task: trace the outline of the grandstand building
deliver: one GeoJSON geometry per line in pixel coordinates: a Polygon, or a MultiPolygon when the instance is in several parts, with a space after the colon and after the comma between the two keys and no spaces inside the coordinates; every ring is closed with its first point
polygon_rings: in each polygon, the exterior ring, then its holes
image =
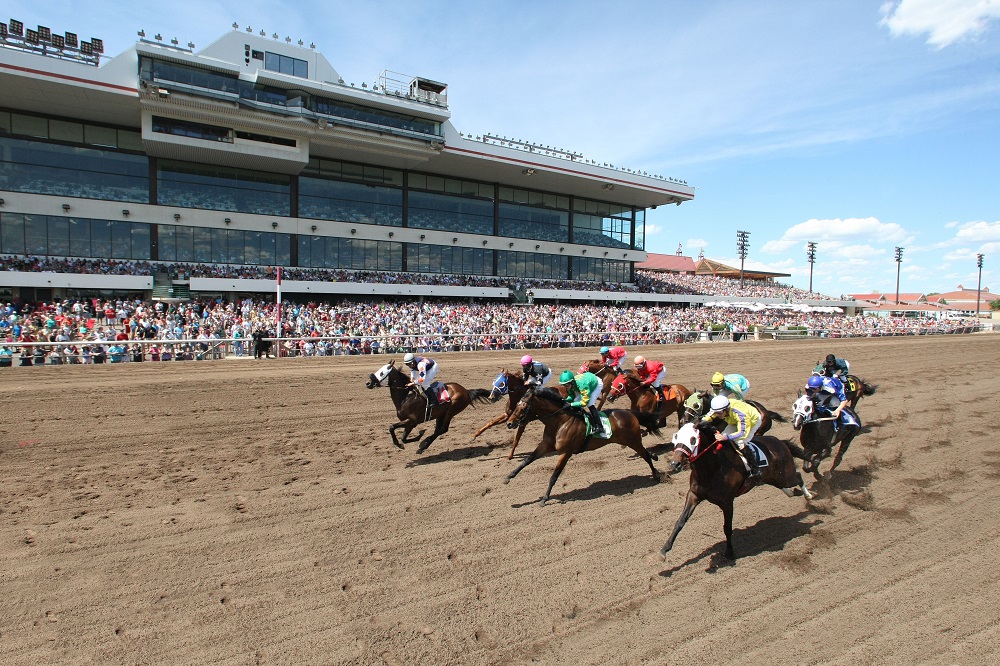
{"type": "MultiPolygon", "coordinates": [[[[108,259],[187,264],[362,270],[496,277],[498,287],[367,285],[350,282],[285,280],[283,292],[433,295],[468,297],[508,297],[508,284],[519,278],[632,283],[636,263],[645,261],[645,210],[693,199],[695,190],[684,182],[596,162],[577,153],[493,135],[465,135],[452,124],[446,83],[384,72],[373,82],[346,79],[314,47],[238,27],[201,50],[144,36],[122,54],[105,59],[101,39],[82,42],[70,32],[61,36],[42,26],[30,30],[12,19],[0,29],[0,254],[61,259],[108,259]]],[[[116,275],[3,271],[0,296],[47,300],[93,292],[161,296],[190,291],[226,295],[273,292],[274,280],[184,276],[180,274],[116,275]]]]}

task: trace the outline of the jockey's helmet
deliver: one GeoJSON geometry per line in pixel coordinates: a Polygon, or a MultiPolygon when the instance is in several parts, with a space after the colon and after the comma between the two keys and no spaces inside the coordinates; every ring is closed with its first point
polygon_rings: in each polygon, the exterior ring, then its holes
{"type": "Polygon", "coordinates": [[[806,388],[813,390],[818,390],[822,388],[823,384],[823,378],[819,375],[812,375],[807,382],[806,388]]]}
{"type": "Polygon", "coordinates": [[[415,361],[415,357],[413,353],[406,353],[403,358],[403,363],[406,365],[412,365],[415,361]]]}
{"type": "Polygon", "coordinates": [[[720,395],[713,398],[710,404],[711,411],[716,413],[724,411],[730,407],[730,400],[725,396],[720,395]]]}
{"type": "Polygon", "coordinates": [[[724,382],[724,376],[721,372],[717,372],[712,375],[711,381],[712,386],[721,386],[724,382]]]}
{"type": "Polygon", "coordinates": [[[564,370],[561,374],[559,380],[559,384],[566,384],[571,383],[575,380],[575,376],[572,372],[568,370],[564,370]]]}
{"type": "Polygon", "coordinates": [[[834,354],[828,354],[825,359],[827,365],[834,365],[836,362],[836,358],[834,354]]]}
{"type": "Polygon", "coordinates": [[[635,366],[640,367],[645,365],[646,361],[646,360],[642,355],[635,357],[634,362],[635,366]]]}
{"type": "Polygon", "coordinates": [[[519,363],[523,366],[531,365],[533,362],[533,358],[529,355],[523,355],[519,363]]]}
{"type": "Polygon", "coordinates": [[[598,352],[602,355],[607,355],[610,351],[609,347],[606,346],[602,346],[598,352]]]}

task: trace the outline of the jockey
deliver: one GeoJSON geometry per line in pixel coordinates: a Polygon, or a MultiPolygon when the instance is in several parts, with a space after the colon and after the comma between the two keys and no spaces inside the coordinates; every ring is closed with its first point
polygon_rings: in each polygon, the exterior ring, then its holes
{"type": "Polygon", "coordinates": [[[416,388],[419,394],[424,395],[429,407],[434,401],[434,397],[427,389],[431,386],[439,369],[438,365],[433,359],[416,356],[410,352],[404,355],[403,361],[406,366],[410,368],[410,382],[407,386],[416,388]]]}
{"type": "Polygon", "coordinates": [[[848,403],[845,395],[843,384],[838,377],[826,377],[814,374],[808,380],[806,386],[806,394],[812,398],[816,407],[830,414],[834,418],[838,428],[843,420],[842,414],[848,403]]]}
{"type": "Polygon", "coordinates": [[[636,357],[634,361],[636,372],[642,384],[651,386],[655,389],[660,405],[666,401],[661,383],[665,378],[666,374],[666,369],[663,363],[655,360],[647,360],[641,355],[636,357]]]}
{"type": "Polygon", "coordinates": [[[846,378],[849,372],[849,363],[846,359],[838,358],[833,354],[828,354],[822,366],[823,372],[827,377],[838,377],[842,380],[846,378]]]}
{"type": "Polygon", "coordinates": [[[701,421],[709,422],[717,418],[721,419],[728,424],[724,431],[716,433],[715,440],[733,442],[737,450],[747,463],[750,469],[750,477],[756,478],[762,474],[754,455],[749,455],[745,449],[746,443],[750,441],[760,426],[761,416],[757,409],[750,405],[739,400],[733,400],[721,395],[716,395],[711,402],[711,411],[701,421]]]}
{"type": "Polygon", "coordinates": [[[624,371],[621,365],[624,360],[627,356],[627,352],[622,346],[616,346],[612,348],[603,345],[599,351],[602,361],[607,368],[609,368],[614,375],[619,375],[624,371]]]}
{"type": "Polygon", "coordinates": [[[534,359],[529,355],[524,355],[520,361],[526,385],[544,386],[551,378],[552,372],[548,366],[534,359]]]}
{"type": "Polygon", "coordinates": [[[730,398],[734,398],[741,401],[745,399],[750,389],[750,383],[745,377],[739,374],[732,374],[724,375],[720,372],[715,372],[711,379],[711,383],[713,391],[716,395],[723,395],[730,398]]]}
{"type": "Polygon", "coordinates": [[[603,391],[603,381],[593,373],[587,372],[577,375],[568,370],[564,370],[560,375],[559,383],[567,387],[567,396],[566,401],[573,407],[588,409],[590,423],[593,434],[603,434],[603,426],[595,404],[603,391]]]}

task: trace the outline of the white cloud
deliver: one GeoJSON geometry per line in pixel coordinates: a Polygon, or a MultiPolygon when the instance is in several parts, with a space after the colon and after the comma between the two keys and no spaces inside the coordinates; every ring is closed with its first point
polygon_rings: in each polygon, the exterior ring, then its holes
{"type": "Polygon", "coordinates": [[[985,32],[990,21],[1000,19],[1000,4],[992,0],[899,0],[899,2],[886,2],[881,9],[883,16],[880,25],[886,26],[894,36],[919,35],[927,34],[927,43],[939,50],[963,39],[974,38],[985,32]]]}
{"type": "Polygon", "coordinates": [[[701,238],[690,238],[684,242],[684,247],[687,248],[687,253],[690,254],[694,252],[694,248],[702,249],[709,247],[710,243],[706,240],[701,238]]]}
{"type": "Polygon", "coordinates": [[[786,230],[779,240],[766,242],[761,251],[767,254],[783,254],[800,244],[804,253],[808,241],[817,242],[817,252],[842,251],[852,241],[866,240],[874,238],[884,242],[901,242],[907,238],[905,230],[897,223],[884,223],[873,217],[863,218],[831,219],[812,219],[795,225],[786,230]]]}
{"type": "Polygon", "coordinates": [[[644,228],[645,230],[645,234],[647,237],[653,235],[659,234],[663,231],[663,227],[661,225],[651,224],[646,224],[644,228]]]}
{"type": "Polygon", "coordinates": [[[976,241],[1000,241],[1000,221],[993,222],[979,221],[967,223],[960,226],[959,230],[956,234],[956,238],[963,242],[976,241]]]}

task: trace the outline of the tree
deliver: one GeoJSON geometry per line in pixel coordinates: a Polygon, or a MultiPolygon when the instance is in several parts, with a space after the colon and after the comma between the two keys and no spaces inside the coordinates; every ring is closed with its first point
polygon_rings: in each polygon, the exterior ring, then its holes
{"type": "Polygon", "coordinates": [[[989,306],[992,311],[1000,311],[1000,299],[996,299],[989,302],[989,306]]]}

